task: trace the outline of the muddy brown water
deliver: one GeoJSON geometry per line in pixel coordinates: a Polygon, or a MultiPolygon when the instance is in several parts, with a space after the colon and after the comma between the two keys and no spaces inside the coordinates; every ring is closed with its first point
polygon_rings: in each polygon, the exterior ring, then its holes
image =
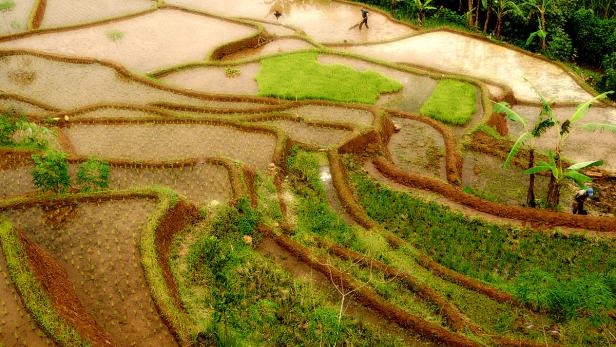
{"type": "Polygon", "coordinates": [[[34,6],[37,1],[33,0],[21,0],[17,1],[14,1],[14,5],[13,9],[0,11],[0,36],[13,34],[30,30],[28,29],[28,23],[34,6]]]}
{"type": "Polygon", "coordinates": [[[280,38],[282,39],[277,39],[262,46],[257,48],[253,48],[242,50],[236,53],[225,56],[223,60],[229,61],[231,60],[235,60],[260,57],[273,54],[292,52],[302,50],[306,50],[316,48],[311,44],[301,39],[287,38],[280,38]]]}
{"type": "Polygon", "coordinates": [[[286,133],[291,139],[307,144],[318,146],[322,148],[326,148],[340,144],[351,136],[352,132],[347,130],[310,125],[305,123],[286,120],[272,120],[274,121],[258,122],[254,124],[266,125],[275,127],[286,133]]]}
{"type": "MultiPolygon", "coordinates": [[[[271,239],[267,238],[257,247],[257,252],[281,266],[295,278],[300,278],[308,281],[315,285],[320,291],[327,293],[331,304],[339,305],[340,296],[333,287],[330,280],[323,274],[314,270],[309,266],[294,255],[281,247],[271,239]]],[[[362,305],[352,297],[346,299],[347,304],[345,305],[344,314],[362,322],[365,322],[399,338],[408,346],[437,346],[434,342],[429,341],[403,328],[381,316],[375,311],[362,305]]]]}
{"type": "Polygon", "coordinates": [[[61,27],[92,22],[100,20],[139,12],[147,10],[151,8],[155,5],[155,1],[145,0],[81,0],[77,1],[69,0],[48,0],[46,6],[45,13],[41,24],[41,28],[61,27]]]}
{"type": "Polygon", "coordinates": [[[0,345],[7,346],[53,346],[54,344],[38,326],[30,314],[23,305],[21,298],[11,280],[9,275],[5,257],[0,248],[0,345]]]}
{"type": "Polygon", "coordinates": [[[187,62],[202,61],[217,47],[225,43],[239,40],[255,34],[257,29],[248,25],[226,21],[216,18],[168,8],[135,17],[89,27],[65,31],[48,33],[26,37],[0,43],[0,49],[25,49],[70,56],[86,57],[116,62],[131,70],[146,72],[187,62]]]}
{"type": "Polygon", "coordinates": [[[395,117],[391,120],[402,128],[399,132],[392,135],[388,144],[388,149],[392,156],[394,163],[403,170],[433,177],[446,181],[445,149],[445,144],[441,134],[434,128],[424,123],[402,118],[395,117]]]}
{"type": "Polygon", "coordinates": [[[354,58],[335,55],[321,54],[318,57],[318,62],[322,64],[339,64],[349,66],[360,71],[374,71],[384,76],[397,81],[403,85],[402,90],[396,93],[381,95],[377,101],[377,105],[384,107],[396,109],[407,112],[418,113],[422,105],[431,94],[437,83],[434,79],[424,76],[410,73],[354,58]]]}
{"type": "Polygon", "coordinates": [[[66,110],[102,103],[146,104],[164,102],[188,105],[224,108],[251,108],[262,105],[249,102],[229,102],[204,100],[167,91],[136,81],[127,78],[119,74],[112,68],[97,64],[85,64],[67,63],[28,55],[0,57],[0,84],[4,92],[30,97],[40,102],[66,110]],[[12,73],[24,71],[33,73],[33,78],[29,80],[27,84],[18,83],[11,78],[12,73]]]}
{"type": "Polygon", "coordinates": [[[66,271],[80,301],[115,344],[127,346],[134,345],[157,345],[170,346],[175,345],[175,341],[158,314],[142,269],[139,248],[141,236],[149,217],[156,205],[153,200],[124,200],[107,201],[96,203],[84,202],[43,207],[37,206],[30,208],[0,211],[0,215],[11,221],[33,241],[50,253],[66,271]]]}
{"type": "Polygon", "coordinates": [[[547,99],[553,99],[558,102],[584,102],[592,96],[578,85],[574,79],[561,68],[554,64],[530,56],[505,47],[459,34],[442,31],[436,31],[389,43],[365,46],[356,46],[347,48],[349,51],[393,62],[400,62],[409,63],[446,72],[463,74],[497,82],[511,87],[517,99],[525,101],[538,102],[536,95],[531,86],[524,78],[530,80],[547,99]]]}
{"type": "Polygon", "coordinates": [[[210,66],[185,69],[168,74],[161,78],[162,81],[172,86],[206,93],[225,94],[258,95],[259,88],[255,78],[260,69],[260,62],[251,63],[228,67],[210,66]]]}
{"type": "Polygon", "coordinates": [[[392,39],[410,34],[416,31],[408,26],[396,23],[380,13],[372,11],[369,16],[370,29],[361,30],[357,28],[349,30],[351,26],[359,23],[362,19],[359,5],[326,0],[293,1],[281,0],[212,0],[208,1],[192,0],[166,0],[167,3],[184,6],[227,16],[270,20],[289,25],[299,28],[319,42],[349,42],[356,43],[373,42],[392,39]],[[276,20],[274,13],[277,9],[283,14],[276,20]]]}
{"type": "Polygon", "coordinates": [[[225,157],[243,161],[260,169],[265,169],[272,160],[276,144],[276,137],[270,134],[246,132],[230,127],[195,124],[133,124],[129,125],[78,125],[62,129],[74,147],[78,155],[87,156],[96,156],[108,159],[147,160],[169,160],[214,157],[225,157]]]}

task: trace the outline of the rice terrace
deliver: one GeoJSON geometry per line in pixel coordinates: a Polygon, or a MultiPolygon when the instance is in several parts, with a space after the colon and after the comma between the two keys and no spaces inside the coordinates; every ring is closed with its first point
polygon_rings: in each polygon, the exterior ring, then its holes
{"type": "Polygon", "coordinates": [[[341,0],[0,0],[0,346],[616,346],[616,94],[616,5],[613,1],[527,0],[368,0],[360,2],[341,0]]]}

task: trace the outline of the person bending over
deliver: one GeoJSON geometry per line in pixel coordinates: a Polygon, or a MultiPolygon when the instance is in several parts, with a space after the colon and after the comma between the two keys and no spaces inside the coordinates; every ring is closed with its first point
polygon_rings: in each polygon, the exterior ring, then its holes
{"type": "Polygon", "coordinates": [[[586,200],[590,197],[592,197],[594,192],[592,187],[587,189],[583,189],[576,192],[572,206],[572,213],[575,214],[583,215],[587,215],[588,213],[584,208],[584,204],[586,200]]]}

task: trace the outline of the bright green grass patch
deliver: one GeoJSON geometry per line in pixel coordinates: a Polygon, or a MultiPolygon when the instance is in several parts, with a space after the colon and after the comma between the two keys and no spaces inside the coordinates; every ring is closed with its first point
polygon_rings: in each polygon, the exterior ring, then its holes
{"type": "Polygon", "coordinates": [[[12,10],[15,6],[15,2],[12,0],[6,0],[0,2],[0,11],[7,11],[12,10]]]}
{"type": "Polygon", "coordinates": [[[381,93],[388,93],[400,91],[403,86],[398,82],[371,71],[361,72],[340,64],[328,65],[322,65],[317,62],[317,53],[313,52],[291,54],[263,59],[261,63],[261,69],[256,77],[259,87],[259,96],[270,96],[288,99],[320,99],[345,102],[356,102],[370,104],[374,104],[381,93]]]}
{"type": "Polygon", "coordinates": [[[445,79],[439,82],[431,95],[421,108],[420,113],[446,123],[457,125],[464,125],[469,121],[476,111],[476,88],[470,83],[454,80],[445,79]]]}

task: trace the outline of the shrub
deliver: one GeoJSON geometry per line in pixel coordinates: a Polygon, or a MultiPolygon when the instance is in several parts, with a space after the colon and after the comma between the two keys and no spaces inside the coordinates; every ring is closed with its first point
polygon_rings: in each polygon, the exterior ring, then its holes
{"type": "Polygon", "coordinates": [[[602,57],[611,53],[616,49],[610,42],[614,40],[614,32],[615,20],[603,20],[594,15],[593,11],[586,9],[580,9],[573,14],[570,31],[572,41],[577,50],[577,58],[578,62],[592,66],[597,66],[597,57],[602,57]]]}
{"type": "MultiPolygon", "coordinates": [[[[603,91],[616,90],[616,52],[614,52],[604,58],[603,63],[603,68],[605,72],[605,76],[601,79],[600,86],[603,91]]],[[[609,95],[614,100],[616,100],[616,93],[609,95]]]]}
{"type": "Polygon", "coordinates": [[[70,188],[71,184],[71,179],[68,172],[68,163],[65,154],[61,152],[51,151],[40,156],[38,155],[32,155],[35,165],[32,171],[33,182],[36,188],[43,190],[44,192],[51,191],[57,193],[64,192],[70,188]]]}
{"type": "Polygon", "coordinates": [[[15,133],[19,128],[19,124],[22,120],[12,112],[3,112],[0,116],[0,145],[8,145],[13,143],[13,138],[12,138],[15,133]]]}
{"type": "Polygon", "coordinates": [[[566,61],[570,61],[572,56],[573,50],[572,40],[566,32],[561,28],[554,28],[550,33],[549,41],[547,49],[545,54],[552,59],[566,61]]]}
{"type": "Polygon", "coordinates": [[[110,167],[107,162],[94,158],[90,158],[80,166],[77,175],[77,184],[81,187],[81,191],[87,192],[90,191],[103,190],[109,188],[109,179],[110,167]]]}

